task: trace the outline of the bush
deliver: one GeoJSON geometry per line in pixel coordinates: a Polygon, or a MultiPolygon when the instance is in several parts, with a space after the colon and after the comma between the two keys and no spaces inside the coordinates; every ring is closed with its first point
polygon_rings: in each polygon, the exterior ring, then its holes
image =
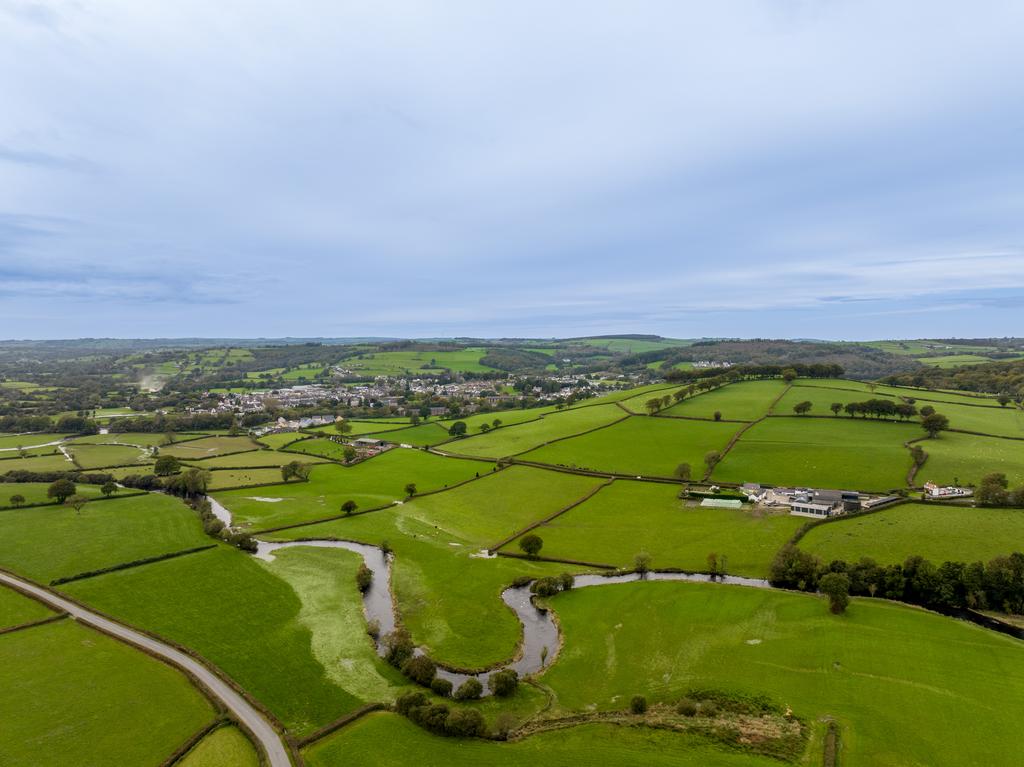
{"type": "Polygon", "coordinates": [[[413,720],[419,723],[423,726],[435,732],[442,733],[447,732],[447,724],[450,712],[450,709],[445,704],[432,704],[427,706],[413,709],[411,713],[413,720]]]}
{"type": "Polygon", "coordinates": [[[482,684],[476,678],[469,678],[458,687],[453,696],[456,700],[475,700],[481,697],[483,690],[482,684]]]}
{"type": "Polygon", "coordinates": [[[449,734],[461,737],[473,737],[482,735],[485,731],[486,727],[482,714],[477,709],[458,709],[449,713],[446,730],[449,734]]]}
{"type": "Polygon", "coordinates": [[[574,583],[574,577],[567,573],[563,573],[555,578],[561,591],[565,591],[572,590],[574,583]]]}
{"type": "Polygon", "coordinates": [[[433,693],[441,697],[451,697],[453,686],[452,682],[444,678],[435,676],[435,677],[430,683],[430,687],[433,693]]]}
{"type": "Polygon", "coordinates": [[[392,665],[399,668],[413,655],[414,647],[410,634],[405,628],[397,628],[383,638],[384,644],[386,649],[385,656],[385,660],[392,665]]]}
{"type": "Polygon", "coordinates": [[[683,698],[677,705],[677,713],[683,716],[690,717],[695,717],[698,711],[698,706],[696,702],[688,698],[683,698]]]}
{"type": "Polygon", "coordinates": [[[368,635],[375,639],[378,639],[380,634],[380,624],[378,619],[370,619],[367,624],[366,631],[368,635]]]}
{"type": "Polygon", "coordinates": [[[356,573],[356,581],[358,589],[362,593],[366,593],[372,585],[373,577],[373,572],[363,563],[362,563],[356,573]]]}
{"type": "Polygon", "coordinates": [[[436,665],[426,655],[420,655],[409,658],[402,666],[401,670],[408,678],[417,683],[424,686],[430,686],[436,674],[436,665]]]}
{"type": "Polygon", "coordinates": [[[632,697],[630,704],[630,711],[634,714],[642,714],[647,711],[648,705],[645,697],[641,695],[636,695],[632,697]]]}
{"type": "Polygon", "coordinates": [[[542,597],[549,597],[557,594],[560,590],[558,582],[555,578],[549,577],[545,577],[535,580],[531,586],[531,592],[542,597]]]}
{"type": "Polygon", "coordinates": [[[533,576],[525,575],[524,576],[520,576],[514,579],[511,584],[511,588],[522,588],[527,586],[534,580],[533,576]]]}
{"type": "Polygon", "coordinates": [[[224,523],[220,520],[214,517],[203,521],[203,526],[204,532],[208,535],[217,537],[225,527],[224,523]]]}
{"type": "Polygon", "coordinates": [[[714,718],[718,716],[719,708],[717,704],[711,701],[706,701],[701,703],[700,708],[700,714],[705,717],[710,718],[714,718]]]}
{"type": "Polygon", "coordinates": [[[518,673],[513,669],[506,669],[501,671],[496,672],[491,675],[489,684],[492,691],[497,697],[508,697],[515,693],[518,685],[518,673]]]}
{"type": "Polygon", "coordinates": [[[428,700],[424,693],[417,691],[408,691],[398,696],[395,703],[396,712],[408,716],[412,710],[426,705],[428,700]]]}

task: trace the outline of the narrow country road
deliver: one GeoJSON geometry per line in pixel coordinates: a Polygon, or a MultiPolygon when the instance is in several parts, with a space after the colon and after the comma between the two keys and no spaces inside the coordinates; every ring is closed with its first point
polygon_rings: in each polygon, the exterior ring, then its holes
{"type": "Polygon", "coordinates": [[[102,630],[127,643],[144,649],[165,659],[175,666],[190,673],[242,723],[250,730],[266,754],[270,767],[291,767],[292,763],[280,736],[262,713],[229,685],[199,662],[185,653],[167,644],[93,612],[48,590],[10,574],[0,571],[0,582],[15,586],[57,610],[66,612],[82,623],[102,630]]]}

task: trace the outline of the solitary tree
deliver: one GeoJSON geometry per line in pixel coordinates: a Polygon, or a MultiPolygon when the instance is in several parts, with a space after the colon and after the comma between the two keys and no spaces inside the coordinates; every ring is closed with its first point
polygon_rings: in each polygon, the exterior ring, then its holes
{"type": "Polygon", "coordinates": [[[937,437],[940,432],[949,428],[949,421],[947,417],[939,413],[933,413],[929,415],[925,416],[921,421],[922,428],[928,433],[929,437],[933,438],[937,437]]]}
{"type": "Polygon", "coordinates": [[[351,424],[346,420],[335,420],[334,427],[337,432],[342,435],[346,435],[351,433],[353,428],[351,424]]]}
{"type": "Polygon", "coordinates": [[[803,401],[794,405],[793,409],[795,413],[799,415],[803,415],[807,413],[812,409],[813,403],[810,401],[803,401]]]}
{"type": "Polygon", "coordinates": [[[501,419],[495,418],[492,422],[491,424],[493,428],[497,428],[501,426],[503,421],[499,420],[501,419]]]}
{"type": "Polygon", "coordinates": [[[997,400],[1001,407],[1008,405],[1011,400],[1010,395],[1005,392],[1000,392],[997,397],[997,400]]]}
{"type": "Polygon", "coordinates": [[[25,499],[23,495],[19,494],[12,494],[9,499],[10,505],[16,508],[21,506],[25,504],[25,499]]]}
{"type": "Polygon", "coordinates": [[[405,485],[404,491],[407,497],[410,497],[416,494],[417,490],[417,484],[410,482],[405,485]]]}
{"type": "Polygon", "coordinates": [[[636,572],[645,577],[650,568],[651,559],[651,555],[643,551],[636,554],[634,558],[634,564],[636,572]]]}
{"type": "Polygon", "coordinates": [[[356,573],[356,581],[358,590],[362,593],[367,592],[372,584],[373,576],[372,570],[371,570],[363,563],[362,563],[356,573]]]}
{"type": "Polygon", "coordinates": [[[449,435],[458,437],[466,435],[467,430],[467,424],[463,421],[455,421],[448,430],[449,435]]]}
{"type": "Polygon", "coordinates": [[[358,454],[356,450],[351,445],[346,445],[343,450],[343,459],[345,463],[350,463],[356,458],[358,454]]]}
{"type": "Polygon", "coordinates": [[[76,514],[80,514],[82,509],[89,500],[86,496],[77,493],[67,498],[66,503],[75,509],[76,514]]]}
{"type": "Polygon", "coordinates": [[[818,584],[819,590],[829,598],[831,613],[840,614],[844,612],[849,603],[850,577],[844,573],[830,572],[821,577],[818,584]]]}
{"type": "Polygon", "coordinates": [[[358,507],[358,504],[353,500],[349,499],[344,502],[341,506],[342,512],[347,516],[351,515],[358,507]]]}
{"type": "Polygon", "coordinates": [[[788,368],[782,371],[782,378],[786,383],[790,383],[797,379],[798,375],[795,369],[788,368]]]}
{"type": "Polygon", "coordinates": [[[178,473],[180,469],[180,462],[176,457],[169,455],[161,455],[156,459],[153,472],[158,476],[169,476],[178,473]]]}
{"type": "Polygon", "coordinates": [[[690,463],[684,462],[678,465],[675,470],[675,474],[684,484],[690,481],[692,474],[692,469],[690,463]]]}
{"type": "Polygon", "coordinates": [[[118,491],[118,485],[112,481],[108,481],[101,486],[101,492],[106,498],[118,491]]]}
{"type": "Polygon", "coordinates": [[[543,541],[540,536],[534,534],[530,534],[523,537],[520,541],[519,545],[520,549],[530,557],[535,557],[539,553],[543,546],[543,541]]]}
{"type": "Polygon", "coordinates": [[[934,407],[930,405],[926,405],[921,407],[919,412],[922,417],[926,417],[931,415],[936,412],[934,407]]]}
{"type": "Polygon", "coordinates": [[[835,402],[830,405],[830,409],[833,415],[838,416],[843,409],[843,403],[835,402]]]}
{"type": "Polygon", "coordinates": [[[722,413],[721,412],[716,410],[713,414],[713,417],[715,421],[721,421],[722,417],[722,413]]]}
{"type": "Polygon", "coordinates": [[[65,500],[76,493],[76,487],[75,483],[68,479],[60,479],[53,482],[49,487],[47,491],[47,496],[54,499],[59,503],[64,503],[65,500]]]}
{"type": "Polygon", "coordinates": [[[710,451],[705,455],[704,460],[705,464],[709,473],[713,470],[722,457],[721,453],[718,451],[710,451]]]}

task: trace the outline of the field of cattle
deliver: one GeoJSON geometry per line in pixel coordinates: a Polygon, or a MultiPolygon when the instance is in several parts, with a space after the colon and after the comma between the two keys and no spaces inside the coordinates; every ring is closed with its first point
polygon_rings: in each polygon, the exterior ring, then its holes
{"type": "MultiPolygon", "coordinates": [[[[350,463],[334,427],[253,437],[227,434],[0,435],[0,473],[67,471],[107,473],[118,483],[152,471],[161,457],[177,458],[179,471],[206,470],[208,495],[229,516],[233,530],[265,543],[353,541],[385,551],[390,583],[371,586],[389,593],[398,625],[438,666],[463,673],[503,667],[523,654],[524,625],[502,597],[511,584],[592,574],[652,573],[638,581],[597,583],[537,597],[557,623],[558,642],[544,647],[542,666],[507,695],[458,700],[417,684],[378,655],[356,581],[363,559],[354,551],[302,544],[254,556],[219,536],[180,497],[79,481],[68,501],[51,496],[48,482],[0,482],[0,569],[191,653],[241,692],[263,713],[296,765],[498,764],[810,765],[1011,764],[1024,704],[1024,641],[968,622],[879,597],[855,596],[844,614],[831,614],[823,596],[767,587],[774,559],[790,544],[823,562],[871,559],[884,566],[920,556],[933,562],[986,562],[1024,551],[1024,510],[919,501],[924,482],[976,486],[987,473],[1003,472],[1012,488],[1024,483],[1024,410],[984,397],[825,379],[740,381],[656,407],[647,403],[679,389],[665,383],[572,404],[468,416],[466,436],[452,434],[453,419],[354,421],[346,439],[372,434],[391,448],[350,463]],[[709,507],[684,491],[725,492],[742,483],[839,489],[900,497],[893,506],[816,523],[765,506],[709,507]],[[476,738],[445,737],[395,711],[395,701],[419,690],[432,706],[480,713],[476,738]],[[949,418],[949,428],[930,438],[918,420],[849,415],[844,406],[871,398],[928,405],[949,418]],[[683,571],[750,578],[744,583],[660,581],[657,574],[683,571]],[[299,461],[306,474],[284,480],[281,467],[299,461]],[[542,539],[540,551],[527,555],[532,536],[542,539]]],[[[0,764],[245,766],[265,763],[258,739],[201,684],[174,666],[0,584],[0,764]]],[[[345,363],[369,375],[385,370],[479,365],[479,349],[395,358],[368,354],[345,363]]],[[[997,614],[1017,609],[1005,603],[986,607],[997,614]]],[[[189,365],[213,364],[197,355],[189,365]]]]}

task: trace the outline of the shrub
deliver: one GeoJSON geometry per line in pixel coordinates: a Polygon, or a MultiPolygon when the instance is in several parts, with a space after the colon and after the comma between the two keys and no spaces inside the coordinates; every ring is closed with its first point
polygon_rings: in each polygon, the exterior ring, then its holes
{"type": "Polygon", "coordinates": [[[534,581],[530,588],[532,593],[542,597],[549,597],[558,593],[560,589],[557,580],[551,577],[543,577],[534,581]]]}
{"type": "Polygon", "coordinates": [[[398,713],[408,716],[411,710],[421,707],[426,705],[428,700],[425,694],[419,691],[408,691],[398,696],[395,703],[395,708],[398,713]]]}
{"type": "Polygon", "coordinates": [[[424,686],[429,686],[436,675],[436,665],[426,655],[418,655],[410,658],[402,665],[401,670],[408,678],[417,683],[424,686]]]}
{"type": "Polygon", "coordinates": [[[574,584],[574,578],[571,574],[563,573],[555,578],[561,591],[567,591],[572,589],[574,584]]]}
{"type": "Polygon", "coordinates": [[[646,699],[643,695],[634,695],[630,702],[630,711],[634,714],[642,714],[646,712],[648,707],[646,699]]]}
{"type": "Polygon", "coordinates": [[[520,549],[530,557],[535,557],[539,553],[543,546],[543,541],[540,536],[534,534],[530,534],[525,536],[520,540],[519,545],[520,549]]]}
{"type": "Polygon", "coordinates": [[[404,663],[413,655],[414,647],[411,636],[407,630],[403,628],[397,628],[383,638],[384,644],[386,649],[385,656],[386,661],[397,668],[401,668],[404,663]]]}
{"type": "Polygon", "coordinates": [[[469,678],[458,687],[453,696],[456,700],[475,700],[481,697],[483,690],[482,684],[476,678],[469,678]]]}
{"type": "Polygon", "coordinates": [[[514,588],[522,588],[527,586],[534,580],[533,576],[526,575],[515,578],[512,582],[511,587],[514,588]]]}
{"type": "Polygon", "coordinates": [[[486,727],[482,714],[477,709],[458,709],[448,714],[446,730],[449,734],[461,737],[473,737],[482,735],[485,731],[486,727]]]}
{"type": "Polygon", "coordinates": [[[378,639],[380,634],[380,621],[374,618],[368,621],[366,631],[368,635],[375,639],[378,639]]]}
{"type": "Polygon", "coordinates": [[[712,701],[703,701],[700,706],[700,714],[705,717],[710,718],[714,718],[718,716],[719,708],[717,704],[712,701]]]}
{"type": "Polygon", "coordinates": [[[19,507],[25,504],[26,500],[24,496],[20,494],[14,494],[10,496],[9,502],[11,506],[15,507],[19,507]]]}
{"type": "Polygon", "coordinates": [[[695,717],[698,711],[698,706],[696,702],[688,698],[683,698],[677,705],[677,713],[683,716],[690,717],[695,717]]]}
{"type": "Polygon", "coordinates": [[[356,583],[360,593],[366,593],[372,585],[373,577],[373,572],[363,562],[359,567],[356,574],[356,583]]]}
{"type": "Polygon", "coordinates": [[[495,718],[494,728],[495,736],[500,739],[507,739],[509,735],[518,725],[518,721],[515,715],[509,711],[503,711],[495,718]]]}
{"type": "Polygon", "coordinates": [[[819,581],[819,590],[829,598],[831,613],[840,614],[844,612],[849,603],[850,577],[844,573],[830,572],[821,577],[819,581]]]}
{"type": "Polygon", "coordinates": [[[515,693],[518,685],[518,673],[513,669],[506,669],[492,674],[489,682],[492,692],[499,697],[508,697],[515,693]]]}
{"type": "Polygon", "coordinates": [[[421,724],[425,727],[435,732],[442,733],[446,732],[450,709],[445,704],[433,704],[413,709],[411,713],[413,720],[421,724]]]}
{"type": "Polygon", "coordinates": [[[224,523],[216,517],[204,520],[203,525],[204,532],[208,535],[217,537],[225,527],[224,523]]]}
{"type": "Polygon", "coordinates": [[[441,677],[435,677],[430,683],[430,687],[433,693],[441,697],[451,697],[453,686],[452,682],[441,677]]]}

